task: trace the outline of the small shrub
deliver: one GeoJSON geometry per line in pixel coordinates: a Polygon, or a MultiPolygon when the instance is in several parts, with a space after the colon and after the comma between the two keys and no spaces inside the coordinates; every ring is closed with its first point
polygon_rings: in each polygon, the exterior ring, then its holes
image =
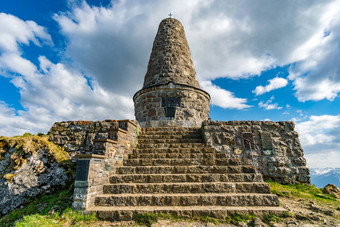
{"type": "Polygon", "coordinates": [[[38,134],[37,132],[37,136],[41,137],[45,135],[45,134],[39,132],[38,134]]]}

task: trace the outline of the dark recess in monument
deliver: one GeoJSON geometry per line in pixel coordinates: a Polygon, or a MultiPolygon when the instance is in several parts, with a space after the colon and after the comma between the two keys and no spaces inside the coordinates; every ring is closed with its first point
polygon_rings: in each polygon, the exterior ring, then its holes
{"type": "Polygon", "coordinates": [[[83,160],[79,159],[77,162],[76,175],[75,180],[78,181],[87,181],[89,170],[89,168],[90,160],[83,160]]]}
{"type": "Polygon", "coordinates": [[[176,111],[176,107],[180,107],[180,98],[178,97],[165,97],[167,98],[162,98],[162,107],[164,107],[165,112],[165,116],[170,118],[173,119],[175,118],[176,111]]]}

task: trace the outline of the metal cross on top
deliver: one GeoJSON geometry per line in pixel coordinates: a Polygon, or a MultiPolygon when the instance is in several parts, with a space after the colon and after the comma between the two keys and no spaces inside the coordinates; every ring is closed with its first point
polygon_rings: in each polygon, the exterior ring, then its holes
{"type": "Polygon", "coordinates": [[[168,15],[171,19],[173,15],[171,12],[171,9],[170,12],[168,15]]]}

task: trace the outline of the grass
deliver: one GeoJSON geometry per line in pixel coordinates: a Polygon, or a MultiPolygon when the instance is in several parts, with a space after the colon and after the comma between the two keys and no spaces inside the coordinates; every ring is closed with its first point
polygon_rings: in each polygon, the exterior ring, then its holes
{"type": "Polygon", "coordinates": [[[34,199],[28,202],[23,208],[15,210],[8,214],[4,216],[0,219],[0,226],[31,227],[44,226],[78,226],[89,225],[93,222],[98,220],[97,219],[94,214],[90,215],[84,215],[77,211],[71,210],[71,201],[70,199],[73,193],[72,189],[68,190],[63,190],[53,195],[46,195],[40,198],[34,199]],[[50,212],[55,208],[57,210],[54,212],[50,212]]]}
{"type": "Polygon", "coordinates": [[[156,223],[158,220],[158,215],[153,213],[148,213],[144,214],[138,214],[134,216],[134,219],[137,224],[141,225],[145,225],[149,227],[150,226],[154,223],[156,223]]]}
{"type": "Polygon", "coordinates": [[[225,222],[229,224],[233,224],[235,225],[241,222],[243,222],[247,223],[249,221],[254,219],[255,217],[255,215],[253,214],[249,214],[245,215],[234,213],[236,214],[232,214],[226,217],[225,221],[227,221],[225,222]]]}
{"type": "Polygon", "coordinates": [[[279,197],[294,198],[309,199],[313,199],[324,204],[329,204],[340,205],[340,201],[335,198],[335,196],[327,194],[322,192],[322,189],[318,188],[311,184],[305,184],[299,183],[287,185],[283,185],[275,182],[267,181],[266,182],[270,184],[271,192],[278,195],[279,197]]]}
{"type": "Polygon", "coordinates": [[[273,214],[269,214],[267,215],[263,218],[263,221],[266,223],[274,223],[281,222],[282,220],[282,218],[277,216],[273,214]]]}
{"type": "Polygon", "coordinates": [[[220,221],[214,218],[207,216],[201,216],[199,217],[194,217],[193,220],[197,220],[201,222],[207,223],[211,223],[215,224],[215,225],[220,223],[220,221]]]}

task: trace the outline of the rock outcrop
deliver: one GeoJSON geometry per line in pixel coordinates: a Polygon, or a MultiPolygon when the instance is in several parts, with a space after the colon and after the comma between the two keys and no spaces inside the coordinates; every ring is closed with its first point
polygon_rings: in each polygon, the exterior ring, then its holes
{"type": "Polygon", "coordinates": [[[339,188],[332,184],[327,184],[323,189],[322,191],[325,193],[335,196],[336,198],[340,198],[340,190],[339,188]]]}
{"type": "Polygon", "coordinates": [[[71,162],[67,152],[47,140],[47,136],[41,137],[37,136],[25,135],[26,136],[7,138],[9,137],[0,137],[0,216],[5,214],[21,206],[29,200],[35,197],[54,192],[69,185],[73,182],[72,169],[73,164],[71,162]]]}

